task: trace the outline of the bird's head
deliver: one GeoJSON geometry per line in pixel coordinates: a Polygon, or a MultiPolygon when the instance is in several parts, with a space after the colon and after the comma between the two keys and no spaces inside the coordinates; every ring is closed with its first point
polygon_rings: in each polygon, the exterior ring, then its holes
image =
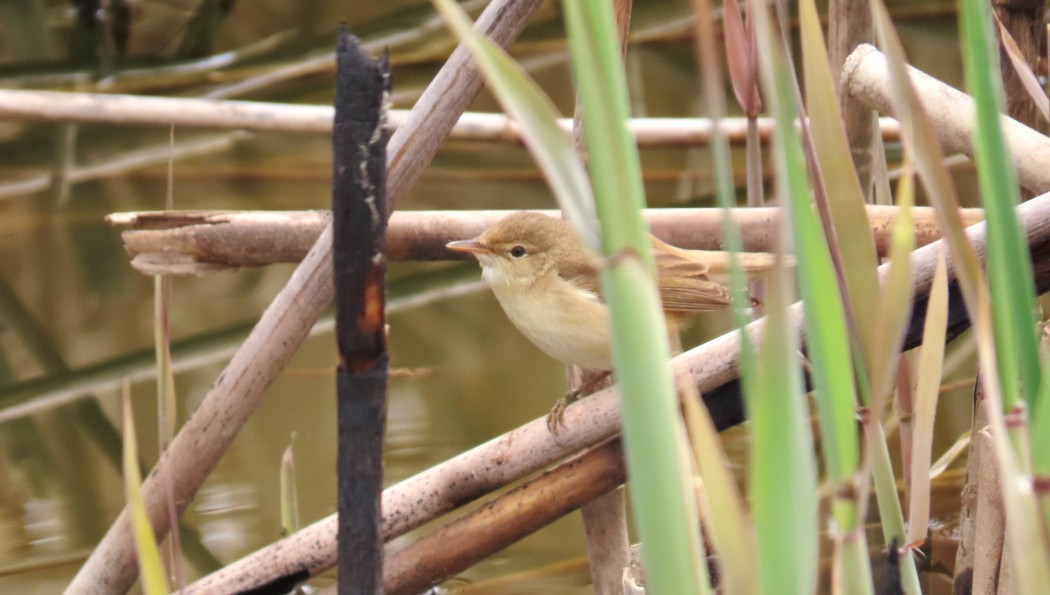
{"type": "Polygon", "coordinates": [[[568,223],[562,220],[531,212],[519,212],[507,216],[475,239],[455,241],[446,245],[450,250],[474,254],[483,267],[486,280],[492,284],[529,284],[552,269],[559,260],[576,251],[583,253],[583,247],[568,223]]]}

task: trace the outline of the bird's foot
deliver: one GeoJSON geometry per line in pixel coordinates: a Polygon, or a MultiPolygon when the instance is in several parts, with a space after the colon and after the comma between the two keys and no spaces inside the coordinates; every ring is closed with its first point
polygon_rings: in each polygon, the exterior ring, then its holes
{"type": "Polygon", "coordinates": [[[566,392],[554,405],[547,416],[547,426],[549,431],[557,436],[559,427],[563,425],[563,419],[565,412],[570,405],[598,389],[604,381],[608,378],[610,373],[606,371],[593,377],[588,381],[581,385],[566,392]]]}
{"type": "Polygon", "coordinates": [[[557,435],[559,427],[563,425],[563,419],[566,409],[573,403],[579,400],[582,396],[579,387],[568,391],[554,404],[547,416],[546,421],[548,429],[551,433],[557,435]]]}

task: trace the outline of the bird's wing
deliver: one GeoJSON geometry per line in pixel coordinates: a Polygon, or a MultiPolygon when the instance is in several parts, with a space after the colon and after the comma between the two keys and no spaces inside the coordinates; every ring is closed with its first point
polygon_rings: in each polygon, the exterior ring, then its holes
{"type": "MultiPolygon", "coordinates": [[[[767,276],[777,263],[777,258],[775,254],[760,252],[741,252],[736,254],[737,262],[743,269],[749,281],[761,279],[767,276]]],[[[701,251],[695,251],[704,254],[709,268],[708,274],[711,278],[721,281],[729,281],[730,252],[701,251]]],[[[795,259],[789,255],[783,255],[780,260],[782,266],[791,267],[795,266],[795,259]]]]}
{"type": "Polygon", "coordinates": [[[715,310],[727,307],[731,302],[731,296],[727,288],[713,281],[708,278],[709,266],[699,253],[674,247],[651,236],[651,243],[658,272],[658,285],[663,307],[665,311],[688,313],[715,310]]]}
{"type": "MultiPolygon", "coordinates": [[[[656,265],[659,271],[658,287],[664,311],[690,313],[722,309],[731,304],[731,297],[727,288],[707,277],[709,267],[699,253],[674,247],[651,236],[651,241],[656,265]]],[[[602,290],[597,262],[589,256],[578,258],[558,258],[557,272],[559,276],[579,288],[602,298],[602,290]]]]}
{"type": "Polygon", "coordinates": [[[603,300],[599,269],[588,253],[578,258],[562,258],[557,260],[557,270],[558,276],[580,289],[592,294],[599,299],[603,300]]]}
{"type": "Polygon", "coordinates": [[[659,291],[663,309],[670,312],[691,313],[722,309],[731,304],[731,295],[727,288],[706,278],[670,277],[660,276],[659,281],[659,291]]]}

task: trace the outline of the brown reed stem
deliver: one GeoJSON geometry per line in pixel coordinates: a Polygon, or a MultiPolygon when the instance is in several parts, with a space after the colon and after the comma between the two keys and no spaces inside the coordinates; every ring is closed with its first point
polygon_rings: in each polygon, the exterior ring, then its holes
{"type": "MultiPolygon", "coordinates": [[[[390,556],[384,571],[385,588],[392,595],[418,593],[468,568],[487,556],[497,552],[574,510],[600,501],[624,482],[625,472],[620,440],[613,439],[553,468],[534,480],[524,483],[506,494],[475,507],[469,512],[390,556]]],[[[616,586],[621,586],[623,566],[616,568],[616,586]]]]}
{"type": "MultiPolygon", "coordinates": [[[[133,227],[123,233],[125,247],[132,258],[132,265],[143,273],[202,274],[232,268],[300,261],[329,221],[329,213],[321,211],[255,212],[159,211],[149,212],[115,213],[106,218],[112,225],[133,227]]],[[[387,254],[391,261],[460,259],[464,255],[446,250],[445,245],[450,241],[475,237],[511,211],[405,211],[392,214],[388,227],[387,254]]],[[[694,209],[647,209],[644,214],[653,233],[671,244],[685,248],[715,250],[724,249],[722,238],[722,210],[713,208],[694,209]]],[[[734,209],[731,214],[742,235],[743,246],[746,251],[772,251],[779,208],[734,209]]],[[[868,213],[879,254],[887,255],[896,208],[891,206],[868,206],[868,213]]],[[[914,214],[917,246],[922,246],[940,238],[932,207],[915,207],[914,214]]],[[[984,218],[982,209],[963,209],[964,224],[973,224],[984,218]]],[[[556,216],[556,211],[543,211],[556,216]]]]}

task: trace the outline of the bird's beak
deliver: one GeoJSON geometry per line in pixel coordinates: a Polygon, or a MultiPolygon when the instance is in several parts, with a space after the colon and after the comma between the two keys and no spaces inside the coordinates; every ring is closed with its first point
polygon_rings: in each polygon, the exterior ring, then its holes
{"type": "Polygon", "coordinates": [[[475,239],[467,240],[454,241],[447,244],[446,248],[452,251],[457,252],[476,254],[490,254],[493,252],[491,249],[475,239]]]}

